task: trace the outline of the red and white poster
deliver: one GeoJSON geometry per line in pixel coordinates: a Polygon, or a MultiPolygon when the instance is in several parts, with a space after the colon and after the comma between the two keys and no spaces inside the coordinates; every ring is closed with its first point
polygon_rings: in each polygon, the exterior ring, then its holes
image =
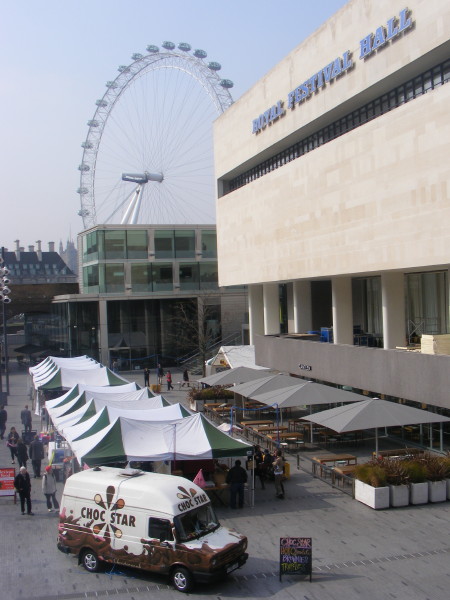
{"type": "Polygon", "coordinates": [[[0,468],[0,496],[11,496],[15,494],[14,489],[15,468],[0,468]]]}

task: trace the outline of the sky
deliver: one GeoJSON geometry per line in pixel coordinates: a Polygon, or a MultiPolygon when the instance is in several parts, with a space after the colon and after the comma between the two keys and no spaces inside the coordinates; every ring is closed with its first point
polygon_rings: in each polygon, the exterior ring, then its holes
{"type": "Polygon", "coordinates": [[[347,0],[297,0],[281,3],[270,0],[187,1],[124,0],[0,0],[0,49],[2,58],[0,108],[3,141],[0,160],[1,190],[0,245],[14,250],[17,238],[25,249],[42,239],[44,251],[49,241],[57,243],[75,238],[84,225],[79,215],[80,197],[76,192],[80,184],[81,142],[87,138],[87,121],[93,117],[96,108],[95,101],[104,95],[106,82],[116,78],[118,65],[129,65],[134,52],[145,54],[147,45],[154,44],[160,47],[163,41],[184,42],[207,51],[209,60],[222,64],[220,75],[235,82],[231,92],[234,102],[291,51],[345,4],[347,0]]]}

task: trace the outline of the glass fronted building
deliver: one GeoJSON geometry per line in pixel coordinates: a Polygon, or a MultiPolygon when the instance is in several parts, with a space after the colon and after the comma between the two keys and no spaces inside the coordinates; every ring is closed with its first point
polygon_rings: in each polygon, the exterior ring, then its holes
{"type": "Polygon", "coordinates": [[[81,295],[55,298],[54,308],[61,320],[60,337],[68,355],[85,354],[98,357],[105,365],[117,360],[123,370],[153,366],[160,362],[175,364],[190,354],[195,353],[195,343],[189,342],[187,332],[190,319],[197,320],[201,326],[207,326],[212,341],[229,340],[233,343],[242,343],[243,327],[247,318],[247,298],[245,286],[219,288],[216,233],[214,225],[157,226],[133,225],[100,225],[79,234],[80,257],[79,261],[80,287],[81,295]]]}

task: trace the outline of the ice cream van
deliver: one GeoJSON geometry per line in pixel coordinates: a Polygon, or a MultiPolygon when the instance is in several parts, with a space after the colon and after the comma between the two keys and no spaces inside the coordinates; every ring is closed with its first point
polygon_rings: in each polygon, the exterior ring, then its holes
{"type": "Polygon", "coordinates": [[[101,466],[89,469],[73,475],[66,481],[61,503],[57,546],[62,552],[74,554],[88,571],[96,572],[106,563],[128,566],[168,575],[176,589],[182,592],[190,592],[195,582],[209,582],[219,579],[245,564],[247,557],[247,538],[234,531],[221,526],[216,516],[208,496],[202,488],[183,477],[101,466]]]}

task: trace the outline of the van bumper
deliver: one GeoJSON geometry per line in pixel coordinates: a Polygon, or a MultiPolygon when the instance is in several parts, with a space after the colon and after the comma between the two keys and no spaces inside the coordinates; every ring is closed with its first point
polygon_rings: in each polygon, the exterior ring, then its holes
{"type": "Polygon", "coordinates": [[[194,571],[193,574],[196,581],[200,583],[207,583],[216,581],[220,580],[224,578],[230,573],[244,565],[248,559],[248,553],[243,553],[240,557],[226,565],[214,571],[208,572],[198,572],[194,571]]]}
{"type": "Polygon", "coordinates": [[[62,542],[58,542],[57,545],[58,550],[66,554],[69,554],[71,551],[68,547],[62,544],[60,543],[62,542]]]}

